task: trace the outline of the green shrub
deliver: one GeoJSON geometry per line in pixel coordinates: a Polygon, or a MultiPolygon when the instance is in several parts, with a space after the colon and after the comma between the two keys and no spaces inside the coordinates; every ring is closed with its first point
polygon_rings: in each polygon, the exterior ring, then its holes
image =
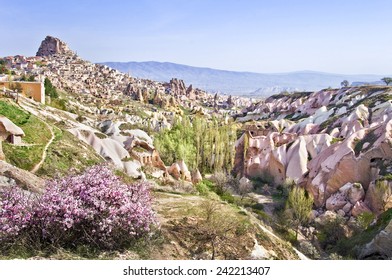
{"type": "Polygon", "coordinates": [[[210,188],[209,188],[207,184],[206,184],[202,181],[195,185],[196,189],[200,195],[204,196],[208,194],[210,188]]]}
{"type": "Polygon", "coordinates": [[[373,213],[369,212],[362,212],[357,218],[357,222],[358,220],[359,226],[363,229],[367,229],[373,220],[374,220],[375,216],[373,213]]]}
{"type": "Polygon", "coordinates": [[[226,191],[226,192],[223,193],[219,195],[222,200],[232,204],[235,203],[235,199],[233,195],[230,193],[226,191]]]}

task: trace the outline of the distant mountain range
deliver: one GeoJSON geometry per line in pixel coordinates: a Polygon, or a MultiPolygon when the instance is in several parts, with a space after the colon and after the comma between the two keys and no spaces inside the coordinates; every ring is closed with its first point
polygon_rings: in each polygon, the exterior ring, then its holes
{"type": "Polygon", "coordinates": [[[158,62],[150,61],[148,62],[104,62],[100,63],[139,78],[149,79],[163,82],[175,78],[183,79],[186,85],[192,84],[195,87],[209,91],[235,95],[256,97],[261,96],[267,96],[284,91],[312,91],[330,87],[340,87],[340,83],[344,80],[347,80],[354,85],[358,85],[364,83],[378,84],[383,76],[379,75],[351,75],[337,74],[309,71],[304,71],[284,73],[265,74],[261,73],[243,72],[230,71],[190,66],[166,62],[158,62]]]}

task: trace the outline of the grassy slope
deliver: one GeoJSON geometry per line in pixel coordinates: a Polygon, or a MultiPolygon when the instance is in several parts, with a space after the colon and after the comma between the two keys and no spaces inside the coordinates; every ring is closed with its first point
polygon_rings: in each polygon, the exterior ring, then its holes
{"type": "MultiPolygon", "coordinates": [[[[26,136],[22,138],[24,143],[29,144],[25,146],[17,146],[3,142],[3,150],[8,162],[18,167],[26,170],[30,170],[40,161],[44,147],[51,137],[51,133],[43,121],[19,107],[14,103],[8,100],[0,100],[0,114],[7,117],[17,125],[22,128],[26,136]]],[[[53,127],[55,135],[55,139],[48,149],[46,158],[43,164],[36,174],[38,175],[48,177],[67,174],[70,168],[80,171],[89,166],[102,162],[103,160],[91,147],[80,141],[70,133],[57,127],[53,127]]]]}
{"type": "Polygon", "coordinates": [[[25,135],[23,138],[23,142],[27,144],[26,146],[17,146],[6,143],[4,143],[3,148],[4,153],[8,162],[20,168],[27,170],[31,170],[35,164],[39,163],[45,144],[51,139],[51,133],[45,124],[35,116],[25,111],[19,107],[15,103],[8,100],[0,100],[0,114],[7,117],[24,131],[25,135]]]}
{"type": "Polygon", "coordinates": [[[88,145],[80,141],[70,133],[58,128],[54,128],[55,138],[52,145],[49,146],[47,153],[47,157],[36,175],[49,177],[65,175],[72,169],[79,172],[90,166],[103,162],[103,159],[88,145]]]}
{"type": "Polygon", "coordinates": [[[255,240],[266,249],[274,251],[276,255],[271,257],[277,259],[298,259],[289,243],[284,244],[272,238],[262,231],[256,224],[264,224],[253,216],[250,216],[237,206],[223,201],[213,193],[204,196],[185,194],[176,194],[164,192],[155,192],[155,199],[154,206],[161,224],[161,230],[163,242],[152,249],[148,258],[157,259],[191,259],[198,255],[198,253],[205,252],[211,254],[211,244],[203,242],[201,234],[200,227],[205,226],[206,210],[211,202],[215,203],[218,210],[214,215],[216,215],[216,220],[211,222],[211,226],[217,228],[209,233],[216,233],[221,228],[233,226],[233,231],[229,233],[225,236],[224,244],[217,249],[216,256],[217,259],[249,259],[254,246],[255,240]]]}

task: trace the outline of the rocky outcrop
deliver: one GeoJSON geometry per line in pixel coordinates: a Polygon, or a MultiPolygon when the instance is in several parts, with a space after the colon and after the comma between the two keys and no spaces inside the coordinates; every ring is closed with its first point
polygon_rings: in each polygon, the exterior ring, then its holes
{"type": "Polygon", "coordinates": [[[0,188],[5,187],[12,186],[16,185],[22,188],[31,192],[39,193],[43,191],[45,187],[45,181],[33,174],[25,170],[20,169],[12,165],[0,160],[0,188]]]}
{"type": "Polygon", "coordinates": [[[177,180],[180,179],[188,181],[192,181],[191,173],[189,171],[187,166],[183,160],[179,160],[171,165],[168,169],[168,173],[172,176],[177,180]]]}
{"type": "Polygon", "coordinates": [[[235,172],[250,177],[272,177],[276,184],[280,184],[289,177],[305,188],[314,198],[315,206],[347,215],[357,215],[370,210],[377,215],[392,206],[392,183],[382,190],[376,188],[375,183],[392,172],[392,87],[378,86],[368,86],[366,87],[348,87],[336,90],[328,89],[313,93],[309,92],[288,94],[284,93],[270,97],[248,109],[246,115],[237,119],[244,122],[251,121],[244,126],[246,131],[236,143],[235,172]]]}
{"type": "Polygon", "coordinates": [[[74,54],[69,48],[66,43],[65,43],[59,39],[51,36],[47,36],[41,43],[41,44],[36,54],[37,56],[41,56],[62,55],[74,55],[74,54]]]}
{"type": "Polygon", "coordinates": [[[192,183],[195,185],[202,181],[203,179],[201,174],[199,170],[197,168],[193,170],[191,175],[192,179],[192,183]]]}
{"type": "Polygon", "coordinates": [[[392,120],[385,123],[378,124],[369,129],[363,129],[356,132],[340,143],[331,146],[318,155],[308,166],[309,174],[302,179],[307,182],[306,187],[315,196],[315,202],[317,206],[322,206],[328,197],[339,190],[340,187],[349,182],[360,182],[366,191],[370,182],[376,179],[379,173],[379,168],[375,165],[378,159],[392,159],[392,144],[391,140],[392,126],[392,120]]]}
{"type": "Polygon", "coordinates": [[[361,250],[359,257],[361,259],[368,258],[372,258],[373,256],[377,256],[377,258],[390,259],[392,258],[392,220],[390,220],[386,227],[382,230],[374,237],[372,241],[365,245],[361,250]]]}
{"type": "Polygon", "coordinates": [[[370,184],[366,194],[365,202],[369,207],[372,211],[378,215],[390,208],[392,208],[392,181],[384,180],[380,179],[382,180],[372,181],[370,184]]]}
{"type": "Polygon", "coordinates": [[[177,97],[180,96],[186,95],[187,91],[184,81],[180,79],[174,78],[170,80],[170,91],[172,95],[177,97]]]}

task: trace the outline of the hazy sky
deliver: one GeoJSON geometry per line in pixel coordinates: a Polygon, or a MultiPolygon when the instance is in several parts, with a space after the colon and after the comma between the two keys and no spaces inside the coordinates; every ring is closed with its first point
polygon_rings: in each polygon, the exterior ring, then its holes
{"type": "Polygon", "coordinates": [[[310,70],[349,74],[392,74],[392,0],[249,0],[154,0],[64,1],[37,1],[0,0],[0,56],[20,54],[35,55],[40,43],[46,35],[52,35],[63,40],[82,57],[93,62],[114,61],[164,61],[229,70],[262,72],[262,73],[310,70]]]}

